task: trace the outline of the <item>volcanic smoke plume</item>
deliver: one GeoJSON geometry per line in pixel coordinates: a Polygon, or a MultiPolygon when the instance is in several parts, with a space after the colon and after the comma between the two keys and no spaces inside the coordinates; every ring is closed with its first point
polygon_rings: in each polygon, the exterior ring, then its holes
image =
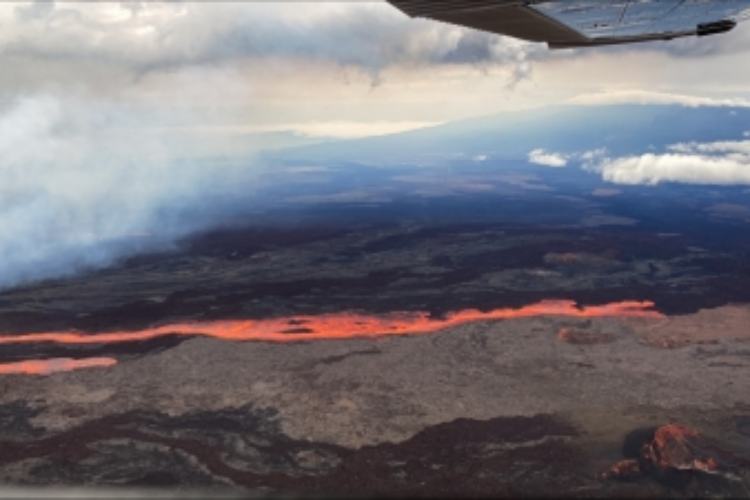
{"type": "Polygon", "coordinates": [[[5,108],[0,104],[0,289],[35,280],[72,274],[83,269],[107,266],[122,257],[167,246],[176,239],[201,229],[223,223],[229,217],[247,208],[256,171],[248,165],[247,154],[240,165],[216,159],[211,162],[181,158],[189,149],[184,138],[160,135],[160,119],[147,114],[138,114],[121,106],[96,102],[84,97],[57,97],[42,95],[23,98],[5,108]]]}

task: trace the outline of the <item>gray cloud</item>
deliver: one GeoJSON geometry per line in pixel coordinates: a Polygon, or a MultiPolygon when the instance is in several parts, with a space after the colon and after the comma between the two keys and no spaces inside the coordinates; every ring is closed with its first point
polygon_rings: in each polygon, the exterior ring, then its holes
{"type": "Polygon", "coordinates": [[[516,65],[516,79],[530,72],[529,59],[546,53],[546,47],[430,21],[410,19],[384,2],[335,4],[313,4],[309,2],[200,4],[169,3],[128,8],[110,4],[78,6],[65,3],[56,5],[45,2],[17,8],[13,30],[0,39],[0,46],[6,55],[54,59],[93,58],[108,62],[127,65],[138,71],[151,71],[185,65],[210,64],[240,58],[303,58],[359,67],[374,74],[392,65],[407,64],[516,65]]]}
{"type": "Polygon", "coordinates": [[[55,7],[54,1],[46,0],[33,0],[30,4],[17,6],[15,9],[15,16],[19,21],[26,22],[37,19],[43,19],[48,17],[54,11],[55,7]]]}

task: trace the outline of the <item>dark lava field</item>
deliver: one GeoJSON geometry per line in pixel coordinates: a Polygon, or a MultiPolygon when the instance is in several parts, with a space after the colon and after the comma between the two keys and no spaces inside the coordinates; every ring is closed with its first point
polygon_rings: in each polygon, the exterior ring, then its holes
{"type": "Polygon", "coordinates": [[[185,238],[171,247],[125,259],[109,267],[4,290],[0,296],[0,479],[15,493],[46,486],[121,488],[258,496],[534,496],[744,496],[749,493],[750,335],[750,236],[738,229],[746,222],[719,216],[698,198],[667,199],[658,204],[640,190],[604,198],[581,193],[530,195],[515,199],[472,194],[386,203],[310,204],[293,210],[286,206],[245,221],[185,238]],[[287,326],[264,341],[258,332],[280,321],[287,326]],[[664,219],[662,214],[682,209],[684,217],[664,219]]]}

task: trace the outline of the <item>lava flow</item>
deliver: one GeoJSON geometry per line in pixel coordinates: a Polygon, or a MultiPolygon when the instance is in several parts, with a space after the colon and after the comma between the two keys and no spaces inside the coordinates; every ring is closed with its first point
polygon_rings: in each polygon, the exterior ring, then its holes
{"type": "Polygon", "coordinates": [[[53,373],[70,371],[87,368],[102,367],[109,367],[114,365],[118,362],[114,358],[99,357],[83,359],[60,358],[18,361],[19,362],[0,363],[0,375],[10,375],[14,374],[27,375],[48,375],[53,373]]]}
{"type": "Polygon", "coordinates": [[[426,334],[447,328],[478,321],[515,319],[542,316],[559,316],[581,318],[614,317],[663,318],[662,314],[654,309],[654,303],[646,301],[627,301],[598,306],[578,307],[575,302],[562,300],[548,300],[516,309],[506,308],[484,312],[472,309],[452,313],[443,318],[433,318],[423,312],[408,312],[392,313],[379,316],[350,313],[311,315],[255,320],[223,320],[217,321],[176,323],[132,331],[114,331],[98,333],[71,331],[59,331],[14,335],[0,335],[0,344],[19,344],[48,342],[62,344],[106,344],[141,341],[174,334],[204,336],[233,341],[259,341],[285,343],[303,340],[322,340],[349,339],[426,334]]]}

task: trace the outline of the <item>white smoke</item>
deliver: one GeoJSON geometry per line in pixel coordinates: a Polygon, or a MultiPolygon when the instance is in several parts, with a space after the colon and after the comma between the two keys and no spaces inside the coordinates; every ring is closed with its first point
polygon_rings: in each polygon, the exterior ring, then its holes
{"type": "Polygon", "coordinates": [[[209,195],[236,193],[250,185],[252,173],[237,167],[221,168],[179,158],[175,153],[184,151],[185,146],[159,133],[154,123],[115,104],[91,103],[68,98],[62,99],[47,95],[22,97],[0,111],[0,289],[30,280],[66,275],[82,269],[106,265],[133,252],[161,247],[178,237],[211,223],[213,215],[201,209],[210,205],[209,195]]]}

